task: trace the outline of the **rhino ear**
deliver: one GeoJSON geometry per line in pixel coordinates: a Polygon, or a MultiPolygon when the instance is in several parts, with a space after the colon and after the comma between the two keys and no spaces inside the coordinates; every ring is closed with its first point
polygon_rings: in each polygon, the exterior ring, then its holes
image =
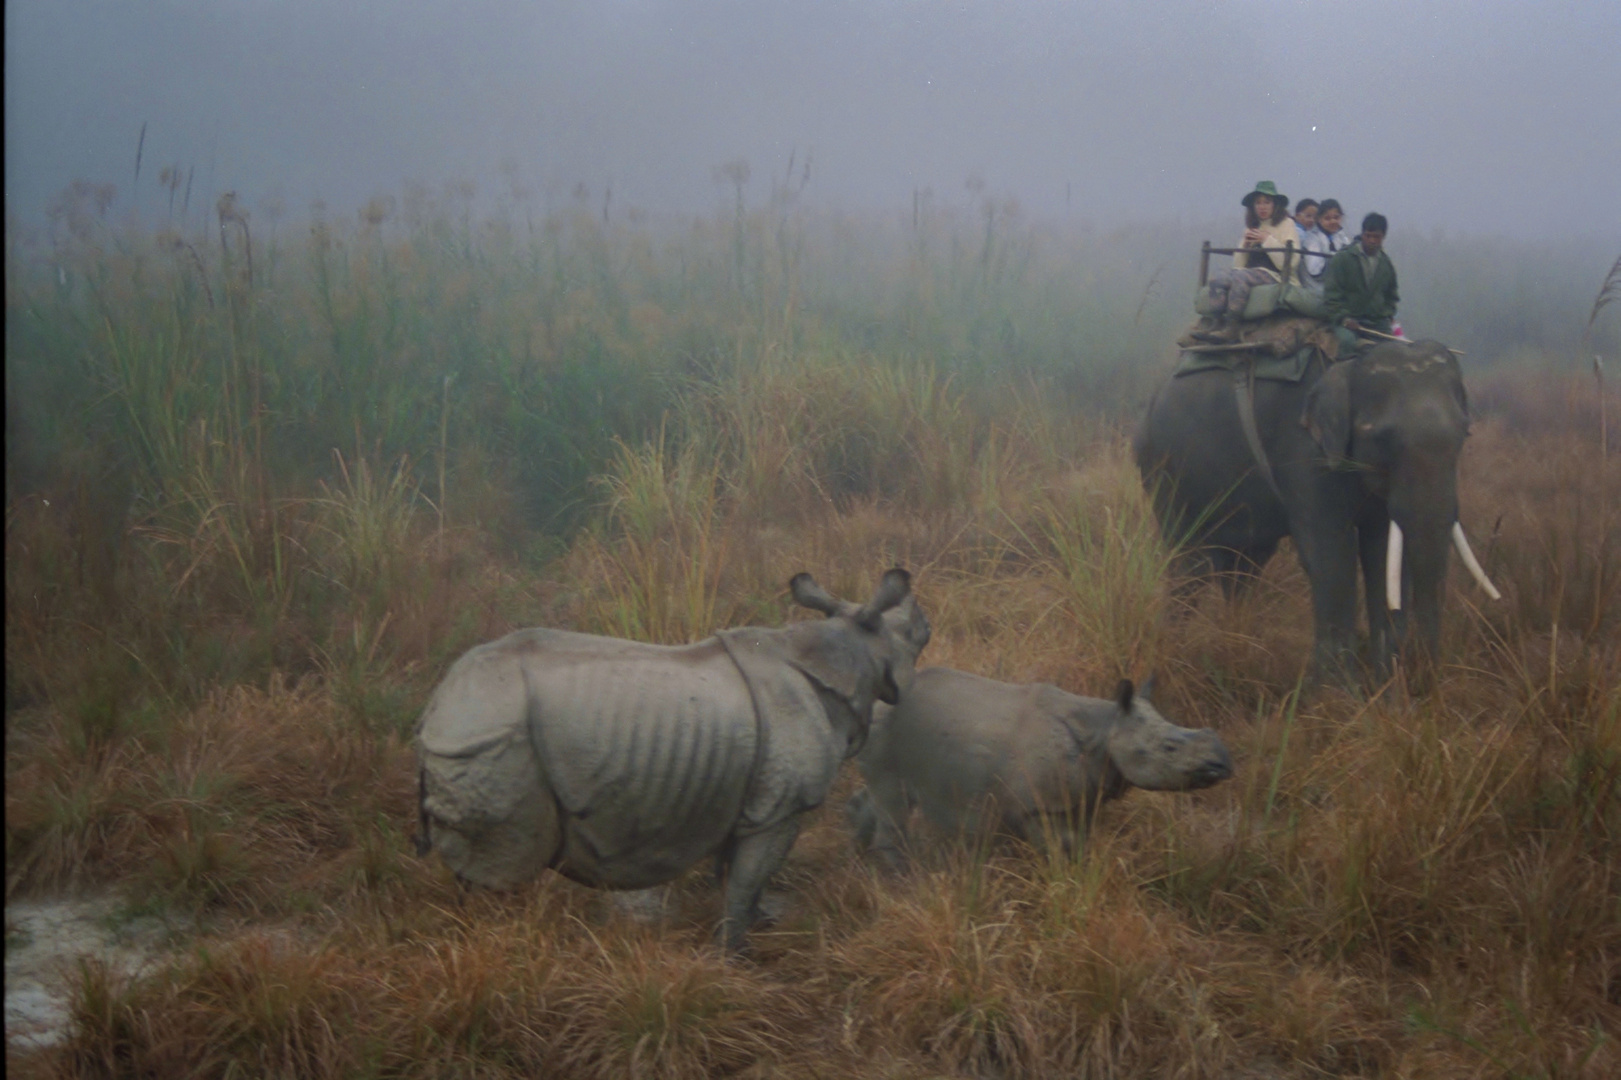
{"type": "Polygon", "coordinates": [[[855,621],[866,630],[877,631],[882,614],[900,604],[910,592],[910,574],[904,569],[897,567],[886,571],[873,598],[856,613],[855,621]]]}
{"type": "Polygon", "coordinates": [[[1332,365],[1308,393],[1301,421],[1326,456],[1330,467],[1337,467],[1342,464],[1350,446],[1351,417],[1350,412],[1350,378],[1353,362],[1343,362],[1332,365]]]}
{"type": "Polygon", "coordinates": [[[1146,703],[1151,702],[1156,677],[1154,673],[1150,673],[1140,686],[1137,687],[1135,696],[1136,700],[1146,703]]]}
{"type": "Polygon", "coordinates": [[[840,602],[824,590],[808,572],[800,572],[789,581],[789,589],[796,603],[804,607],[832,616],[840,611],[840,602]]]}
{"type": "Polygon", "coordinates": [[[1128,679],[1122,679],[1119,684],[1115,696],[1115,700],[1122,713],[1130,715],[1132,708],[1135,691],[1132,681],[1128,679]]]}

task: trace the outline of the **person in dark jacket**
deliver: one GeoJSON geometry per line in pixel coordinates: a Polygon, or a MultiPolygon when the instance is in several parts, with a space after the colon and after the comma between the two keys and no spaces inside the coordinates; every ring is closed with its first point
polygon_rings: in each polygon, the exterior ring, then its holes
{"type": "Polygon", "coordinates": [[[1390,335],[1399,299],[1397,276],[1393,263],[1382,247],[1388,227],[1387,219],[1379,213],[1370,213],[1363,219],[1362,230],[1357,242],[1336,253],[1329,261],[1324,274],[1324,299],[1329,318],[1342,345],[1351,349],[1364,347],[1366,340],[1358,337],[1355,331],[1364,329],[1390,335]]]}

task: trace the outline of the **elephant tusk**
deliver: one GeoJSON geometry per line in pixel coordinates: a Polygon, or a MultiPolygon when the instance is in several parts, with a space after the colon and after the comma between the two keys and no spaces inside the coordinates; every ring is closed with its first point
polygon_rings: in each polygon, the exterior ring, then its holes
{"type": "Polygon", "coordinates": [[[1493,601],[1501,599],[1501,594],[1485,574],[1470,546],[1460,523],[1455,521],[1452,530],[1452,539],[1465,566],[1475,580],[1493,601]]]}
{"type": "Polygon", "coordinates": [[[1401,610],[1401,572],[1403,553],[1403,535],[1399,526],[1393,519],[1389,522],[1386,570],[1386,597],[1388,609],[1393,612],[1401,610]]]}

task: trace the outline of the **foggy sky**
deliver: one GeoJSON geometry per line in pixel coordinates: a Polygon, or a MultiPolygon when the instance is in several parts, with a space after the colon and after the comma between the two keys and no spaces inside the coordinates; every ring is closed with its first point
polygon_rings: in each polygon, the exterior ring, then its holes
{"type": "Polygon", "coordinates": [[[252,208],[272,196],[299,212],[316,196],[347,212],[374,194],[468,178],[486,195],[504,190],[503,163],[552,206],[583,182],[598,202],[611,182],[615,207],[708,212],[731,194],[715,182],[715,165],[742,158],[753,166],[748,198],[760,202],[790,160],[814,157],[805,200],[855,209],[905,207],[918,187],[962,203],[970,176],[1039,216],[1068,215],[1102,225],[1140,220],[1237,218],[1239,197],[1262,177],[1293,198],[1337,196],[1353,215],[1379,208],[1403,226],[1548,237],[1621,232],[1621,1],[1525,4],[1524,0],[1102,3],[1047,0],[461,0],[9,0],[5,5],[5,202],[8,213],[35,220],[54,193],[76,178],[117,183],[127,212],[139,129],[148,123],[138,198],[144,217],[161,215],[160,167],[196,167],[195,210],[231,188],[252,208]]]}

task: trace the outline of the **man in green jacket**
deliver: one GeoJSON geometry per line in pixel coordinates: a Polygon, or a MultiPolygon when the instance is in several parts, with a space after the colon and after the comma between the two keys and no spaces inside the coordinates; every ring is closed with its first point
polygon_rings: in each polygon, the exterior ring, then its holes
{"type": "Polygon", "coordinates": [[[1367,329],[1389,335],[1399,299],[1396,273],[1392,262],[1381,248],[1389,224],[1382,214],[1370,213],[1363,219],[1362,230],[1357,242],[1338,252],[1330,260],[1324,272],[1324,299],[1330,320],[1345,352],[1367,347],[1373,342],[1357,336],[1356,329],[1367,329]]]}

